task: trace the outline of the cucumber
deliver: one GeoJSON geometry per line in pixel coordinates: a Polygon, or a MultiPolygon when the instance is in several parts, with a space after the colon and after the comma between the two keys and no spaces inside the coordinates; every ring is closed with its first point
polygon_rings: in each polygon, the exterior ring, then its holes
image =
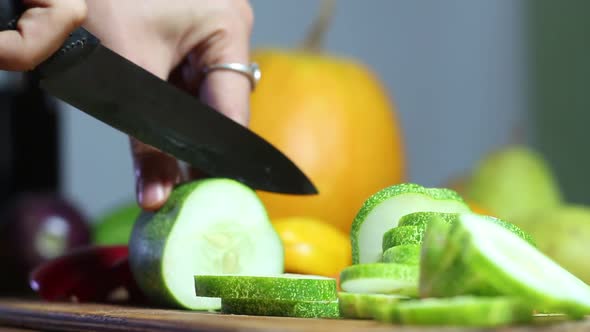
{"type": "Polygon", "coordinates": [[[456,192],[445,188],[428,188],[412,183],[404,183],[385,188],[374,194],[365,201],[353,221],[350,232],[352,251],[352,264],[380,262],[382,255],[382,237],[385,232],[397,226],[400,218],[406,214],[423,211],[442,212],[471,212],[470,208],[456,192]]]}
{"type": "Polygon", "coordinates": [[[269,300],[296,301],[332,301],[337,300],[337,286],[336,279],[320,276],[292,274],[286,274],[271,276],[214,275],[194,275],[194,289],[197,296],[221,298],[226,299],[269,300]]]}
{"type": "Polygon", "coordinates": [[[496,327],[527,323],[532,321],[533,317],[531,308],[515,298],[503,297],[487,297],[459,296],[459,297],[439,299],[432,298],[417,300],[401,301],[397,303],[383,305],[375,310],[375,320],[383,322],[410,325],[492,327],[496,327]]]}
{"type": "Polygon", "coordinates": [[[462,295],[473,292],[475,284],[484,288],[489,287],[484,293],[503,296],[518,297],[538,310],[546,312],[561,313],[577,318],[590,314],[590,287],[578,278],[560,266],[532,245],[505,228],[487,218],[472,214],[464,214],[450,227],[445,247],[442,252],[441,267],[446,260],[452,260],[452,269],[440,269],[434,283],[439,285],[432,288],[437,290],[439,296],[462,295]],[[462,280],[466,281],[477,280],[462,291],[457,287],[448,287],[451,281],[462,280]],[[455,257],[450,259],[444,256],[455,257]]]}
{"type": "MultiPolygon", "coordinates": [[[[409,226],[426,227],[430,221],[435,216],[440,217],[445,222],[451,224],[455,222],[462,213],[449,213],[427,212],[415,212],[402,217],[399,222],[399,226],[409,226]]],[[[509,230],[533,245],[537,246],[532,236],[528,233],[524,231],[516,225],[495,217],[484,215],[480,215],[480,216],[498,224],[509,230]]]]}
{"type": "Polygon", "coordinates": [[[164,206],[158,211],[154,213],[143,212],[134,226],[129,243],[129,260],[132,273],[143,293],[155,303],[176,308],[213,311],[221,309],[221,299],[206,297],[196,297],[194,291],[194,274],[239,274],[276,275],[284,272],[284,252],[281,240],[269,220],[265,209],[254,190],[234,180],[217,178],[208,178],[184,184],[175,188],[164,206]]]}
{"type": "Polygon", "coordinates": [[[224,299],[222,301],[222,307],[221,312],[225,314],[264,316],[274,316],[304,318],[333,318],[331,319],[340,318],[340,312],[338,300],[326,301],[291,301],[268,299],[224,299]]]}
{"type": "Polygon", "coordinates": [[[383,235],[382,242],[382,251],[384,252],[390,248],[397,246],[404,245],[417,245],[421,244],[424,232],[424,227],[412,226],[399,226],[389,230],[383,235]]]}
{"type": "Polygon", "coordinates": [[[369,294],[355,293],[339,292],[338,296],[339,298],[340,315],[345,318],[356,319],[373,319],[375,310],[383,306],[398,303],[398,302],[410,299],[408,296],[399,295],[377,294],[369,294]]]}
{"type": "Polygon", "coordinates": [[[401,245],[392,247],[386,250],[383,254],[382,262],[387,263],[394,263],[414,265],[420,265],[421,245],[413,244],[409,244],[407,245],[401,245]]]}
{"type": "Polygon", "coordinates": [[[352,293],[385,294],[395,294],[411,296],[417,296],[418,292],[419,270],[418,266],[392,263],[370,263],[366,264],[358,264],[349,266],[342,271],[340,275],[340,288],[345,292],[352,293]]]}

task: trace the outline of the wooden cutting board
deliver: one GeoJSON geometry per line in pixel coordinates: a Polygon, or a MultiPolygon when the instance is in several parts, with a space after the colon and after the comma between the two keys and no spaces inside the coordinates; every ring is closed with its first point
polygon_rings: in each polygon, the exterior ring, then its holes
{"type": "MultiPolygon", "coordinates": [[[[303,319],[279,317],[263,317],[217,314],[111,305],[94,304],[50,303],[33,300],[0,299],[0,326],[48,331],[49,330],[72,331],[166,331],[170,332],[199,331],[221,332],[238,331],[266,332],[275,331],[300,331],[304,332],[315,331],[343,332],[362,331],[370,332],[385,331],[410,331],[419,332],[444,330],[438,327],[431,328],[390,325],[369,321],[338,319],[303,319]]],[[[590,319],[574,322],[554,322],[550,324],[504,328],[497,329],[506,332],[561,332],[590,331],[590,319]]],[[[464,329],[448,328],[444,331],[484,331],[484,329],[464,329]]]]}

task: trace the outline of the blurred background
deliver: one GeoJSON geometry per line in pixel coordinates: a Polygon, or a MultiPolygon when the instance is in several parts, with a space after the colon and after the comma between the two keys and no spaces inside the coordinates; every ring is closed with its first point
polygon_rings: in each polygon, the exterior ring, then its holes
{"type": "MultiPolygon", "coordinates": [[[[374,73],[393,102],[403,146],[403,156],[407,180],[427,186],[446,186],[472,171],[476,164],[493,151],[518,142],[538,152],[552,170],[565,200],[572,203],[590,203],[590,196],[586,194],[590,156],[585,150],[587,145],[590,96],[587,91],[590,67],[590,48],[586,35],[590,30],[590,21],[584,16],[590,8],[589,1],[511,0],[482,1],[462,0],[374,0],[370,1],[338,0],[323,41],[323,52],[361,62],[374,73]]],[[[58,103],[57,150],[59,191],[92,222],[115,207],[134,200],[134,181],[127,137],[69,106],[58,103]]],[[[270,46],[288,50],[300,44],[318,13],[319,0],[280,1],[250,0],[256,14],[252,41],[253,49],[270,46]]],[[[5,95],[15,77],[2,73],[5,95]]],[[[29,174],[40,172],[48,163],[36,163],[29,174]]],[[[13,153],[8,145],[0,154],[0,159],[13,153]]],[[[0,144],[10,139],[1,137],[9,131],[3,127],[0,131],[0,144]]],[[[41,140],[36,148],[44,150],[45,142],[41,140]]],[[[5,157],[4,165],[9,164],[10,158],[5,157]]],[[[9,166],[3,172],[10,174],[9,166]]]]}

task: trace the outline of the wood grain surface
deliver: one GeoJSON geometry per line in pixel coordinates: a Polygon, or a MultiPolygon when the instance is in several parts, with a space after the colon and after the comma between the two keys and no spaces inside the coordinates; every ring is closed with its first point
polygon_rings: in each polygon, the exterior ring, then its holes
{"type": "MultiPolygon", "coordinates": [[[[383,324],[372,321],[337,319],[300,319],[294,318],[230,315],[173,310],[97,304],[51,303],[33,300],[0,299],[0,326],[16,328],[49,331],[55,330],[64,331],[168,331],[172,332],[199,331],[221,332],[236,331],[268,332],[273,331],[300,331],[304,332],[315,331],[343,332],[362,331],[370,332],[387,331],[413,331],[417,332],[432,331],[491,331],[491,329],[478,329],[402,326],[383,324]]],[[[545,322],[530,326],[506,327],[496,329],[497,331],[512,332],[541,332],[590,331],[590,319],[573,322],[545,322]]]]}

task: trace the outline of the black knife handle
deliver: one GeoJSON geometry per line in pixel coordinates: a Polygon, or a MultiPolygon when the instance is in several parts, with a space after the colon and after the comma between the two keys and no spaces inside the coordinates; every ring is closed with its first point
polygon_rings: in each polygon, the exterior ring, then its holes
{"type": "MultiPolygon", "coordinates": [[[[94,48],[100,44],[100,40],[82,27],[80,27],[72,32],[62,45],[59,50],[38,66],[35,70],[41,78],[50,76],[65,70],[84,58],[87,54],[91,53],[94,48]]],[[[15,30],[19,19],[22,14],[26,9],[22,4],[22,0],[0,0],[0,31],[9,30],[15,30]]]]}

